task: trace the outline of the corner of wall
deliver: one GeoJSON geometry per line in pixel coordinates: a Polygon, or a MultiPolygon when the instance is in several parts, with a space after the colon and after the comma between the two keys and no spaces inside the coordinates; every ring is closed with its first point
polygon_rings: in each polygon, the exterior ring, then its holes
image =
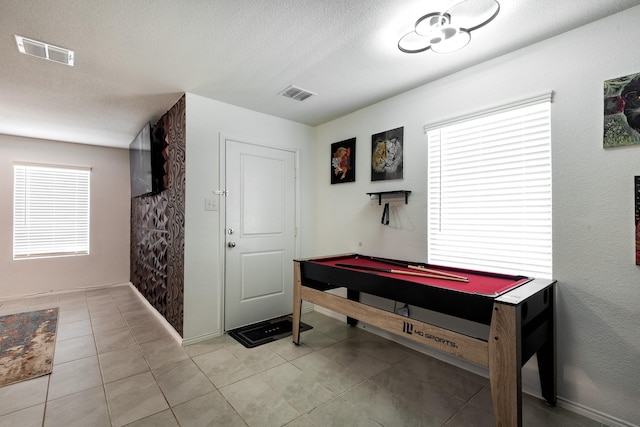
{"type": "Polygon", "coordinates": [[[167,145],[165,168],[167,179],[166,189],[156,194],[131,199],[131,282],[145,298],[167,321],[179,334],[183,335],[184,279],[185,176],[185,95],[154,125],[153,131],[161,130],[167,145]]]}

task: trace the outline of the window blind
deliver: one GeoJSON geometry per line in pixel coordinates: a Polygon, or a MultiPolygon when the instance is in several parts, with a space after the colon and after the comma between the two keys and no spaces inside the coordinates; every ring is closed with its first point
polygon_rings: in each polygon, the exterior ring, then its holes
{"type": "Polygon", "coordinates": [[[84,255],[89,253],[89,217],[90,169],[20,164],[14,164],[14,194],[13,255],[14,259],[56,256],[84,255]]]}
{"type": "Polygon", "coordinates": [[[527,102],[439,125],[425,128],[428,139],[428,255],[429,263],[513,274],[519,274],[549,278],[552,274],[552,229],[550,103],[550,95],[527,102]]]}

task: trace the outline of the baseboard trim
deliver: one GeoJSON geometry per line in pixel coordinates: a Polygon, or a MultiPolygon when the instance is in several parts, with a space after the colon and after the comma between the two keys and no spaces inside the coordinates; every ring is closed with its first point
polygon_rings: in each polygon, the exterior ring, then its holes
{"type": "Polygon", "coordinates": [[[558,397],[557,405],[567,410],[583,416],[607,426],[608,427],[637,427],[637,424],[631,423],[614,417],[571,401],[561,397],[558,397]]]}
{"type": "Polygon", "coordinates": [[[185,346],[198,343],[222,336],[223,334],[222,332],[218,331],[213,331],[215,332],[200,335],[198,336],[187,339],[183,339],[182,341],[182,345],[185,346]]]}
{"type": "Polygon", "coordinates": [[[23,294],[1,297],[0,298],[0,302],[7,302],[19,299],[26,299],[39,297],[46,296],[55,296],[82,291],[87,291],[104,289],[121,286],[128,286],[131,282],[125,282],[123,283],[119,283],[98,285],[82,287],[78,287],[70,289],[59,290],[51,291],[45,291],[23,294]]]}
{"type": "Polygon", "coordinates": [[[156,318],[160,321],[163,326],[172,337],[181,345],[183,345],[183,338],[170,324],[151,304],[140,292],[130,281],[128,284],[130,288],[134,290],[136,294],[139,298],[151,311],[156,318]]]}

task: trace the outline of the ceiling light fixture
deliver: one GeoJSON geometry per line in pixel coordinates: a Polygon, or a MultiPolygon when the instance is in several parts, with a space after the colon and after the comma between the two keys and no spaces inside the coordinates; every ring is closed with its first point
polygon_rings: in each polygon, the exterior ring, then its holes
{"type": "Polygon", "coordinates": [[[20,52],[26,54],[49,60],[70,66],[74,66],[74,52],[70,50],[52,45],[42,42],[26,38],[22,36],[15,35],[17,45],[20,52]]]}
{"type": "Polygon", "coordinates": [[[500,9],[500,4],[495,0],[464,0],[455,4],[444,12],[434,12],[426,14],[417,20],[415,24],[415,30],[404,35],[398,42],[398,48],[404,53],[417,53],[426,51],[430,49],[437,53],[450,53],[462,49],[471,41],[471,32],[486,25],[496,17],[500,9]]]}

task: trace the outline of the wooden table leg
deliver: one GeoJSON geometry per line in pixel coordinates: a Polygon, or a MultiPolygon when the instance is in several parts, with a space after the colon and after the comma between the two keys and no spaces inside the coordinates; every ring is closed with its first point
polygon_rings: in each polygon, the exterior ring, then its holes
{"type": "Polygon", "coordinates": [[[521,364],[520,310],[519,306],[495,303],[490,329],[489,342],[489,369],[490,385],[496,423],[497,427],[522,427],[521,364]]]}

